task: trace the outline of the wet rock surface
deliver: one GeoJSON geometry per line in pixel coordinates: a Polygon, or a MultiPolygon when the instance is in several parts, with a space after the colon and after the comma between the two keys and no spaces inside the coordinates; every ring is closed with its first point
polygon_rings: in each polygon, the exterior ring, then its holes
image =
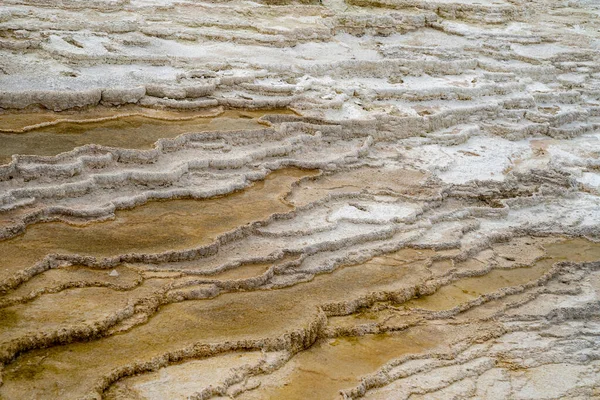
{"type": "Polygon", "coordinates": [[[0,11],[0,399],[465,399],[600,399],[600,33],[600,8],[592,1],[357,0],[218,2],[132,0],[99,2],[6,0],[0,11]]]}

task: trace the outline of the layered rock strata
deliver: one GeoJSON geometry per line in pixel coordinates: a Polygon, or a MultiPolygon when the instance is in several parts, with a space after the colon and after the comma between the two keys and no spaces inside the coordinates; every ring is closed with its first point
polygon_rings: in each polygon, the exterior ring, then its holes
{"type": "Polygon", "coordinates": [[[228,2],[109,0],[99,2],[6,0],[0,9],[0,399],[359,399],[513,399],[600,398],[600,9],[593,1],[522,0],[355,0],[228,2]]]}

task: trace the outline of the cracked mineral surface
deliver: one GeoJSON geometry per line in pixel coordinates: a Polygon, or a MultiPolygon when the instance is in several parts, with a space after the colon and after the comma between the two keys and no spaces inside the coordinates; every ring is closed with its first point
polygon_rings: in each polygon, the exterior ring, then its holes
{"type": "Polygon", "coordinates": [[[521,400],[600,399],[600,3],[592,0],[115,0],[1,0],[0,9],[0,400],[326,399],[516,399],[521,400]]]}

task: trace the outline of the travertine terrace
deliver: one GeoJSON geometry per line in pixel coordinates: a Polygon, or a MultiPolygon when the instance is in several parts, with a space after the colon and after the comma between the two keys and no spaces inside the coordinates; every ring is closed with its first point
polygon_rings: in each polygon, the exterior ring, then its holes
{"type": "Polygon", "coordinates": [[[594,0],[214,0],[1,0],[0,17],[0,399],[459,399],[600,399],[600,4],[594,0]]]}

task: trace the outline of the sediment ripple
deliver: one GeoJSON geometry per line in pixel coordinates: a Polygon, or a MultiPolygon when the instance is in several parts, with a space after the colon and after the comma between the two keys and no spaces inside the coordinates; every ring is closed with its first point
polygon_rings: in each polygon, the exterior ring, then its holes
{"type": "Polygon", "coordinates": [[[352,0],[229,2],[156,1],[5,0],[0,13],[0,399],[402,399],[467,398],[506,399],[593,398],[600,396],[600,306],[600,133],[599,7],[591,1],[352,0]]]}

